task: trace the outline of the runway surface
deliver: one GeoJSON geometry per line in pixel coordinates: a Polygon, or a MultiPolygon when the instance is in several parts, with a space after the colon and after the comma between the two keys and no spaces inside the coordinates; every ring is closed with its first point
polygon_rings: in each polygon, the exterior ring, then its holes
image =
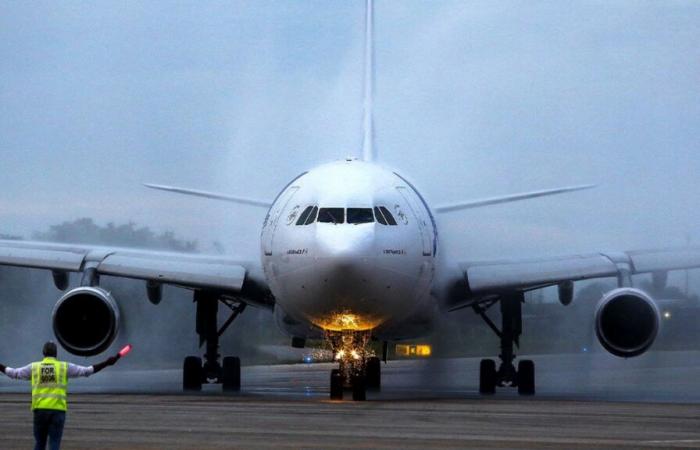
{"type": "MultiPolygon", "coordinates": [[[[694,352],[651,353],[635,360],[619,360],[603,354],[535,356],[538,372],[538,395],[524,399],[510,390],[502,390],[492,397],[480,397],[477,392],[478,359],[396,361],[383,366],[383,392],[368,394],[368,402],[332,402],[327,399],[330,364],[244,367],[242,393],[223,396],[216,386],[209,386],[199,395],[180,394],[180,370],[132,370],[125,359],[118,370],[106,371],[89,379],[72,381],[69,417],[65,435],[65,449],[111,448],[160,449],[251,448],[611,448],[700,448],[700,353],[694,352]]],[[[30,448],[32,443],[28,384],[2,378],[0,383],[2,418],[0,425],[0,448],[30,448]]]]}

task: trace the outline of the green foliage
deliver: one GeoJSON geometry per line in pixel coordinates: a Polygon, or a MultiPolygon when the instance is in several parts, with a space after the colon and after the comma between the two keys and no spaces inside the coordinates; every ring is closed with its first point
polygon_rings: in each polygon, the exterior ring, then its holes
{"type": "Polygon", "coordinates": [[[196,252],[198,248],[197,241],[185,241],[178,239],[172,231],[167,231],[157,234],[148,227],[139,227],[133,222],[117,225],[111,222],[104,226],[99,226],[90,218],[83,218],[70,222],[63,222],[62,224],[50,226],[48,231],[42,232],[35,232],[32,236],[34,240],[71,243],[144,248],[185,252],[196,252]]]}

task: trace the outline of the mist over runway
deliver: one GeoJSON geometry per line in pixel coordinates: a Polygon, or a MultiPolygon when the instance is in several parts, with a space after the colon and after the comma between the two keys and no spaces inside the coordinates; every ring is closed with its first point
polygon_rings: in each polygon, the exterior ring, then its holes
{"type": "MultiPolygon", "coordinates": [[[[306,364],[244,367],[243,384],[241,394],[225,395],[210,385],[199,395],[181,393],[179,370],[128,370],[128,364],[90,379],[72,381],[65,447],[75,449],[105,448],[110,449],[325,448],[634,448],[697,448],[700,444],[700,352],[653,352],[637,360],[620,361],[603,354],[534,356],[538,367],[542,367],[541,386],[536,397],[518,397],[516,393],[501,390],[494,396],[480,396],[475,384],[478,360],[471,358],[391,362],[384,366],[384,387],[381,393],[369,393],[367,402],[329,401],[327,382],[329,364],[306,364]]],[[[0,408],[4,410],[0,428],[6,448],[29,447],[31,432],[28,417],[29,387],[0,377],[0,408]]]]}
{"type": "MultiPolygon", "coordinates": [[[[554,400],[579,400],[684,403],[700,403],[700,351],[668,351],[664,352],[650,352],[638,358],[622,360],[604,353],[522,356],[534,359],[539,370],[536,398],[554,400]]],[[[478,384],[479,358],[448,358],[450,359],[397,360],[382,364],[382,391],[368,393],[368,400],[396,400],[407,401],[421,399],[479,399],[478,384]]],[[[332,364],[328,363],[311,364],[243,366],[241,393],[233,396],[273,401],[278,399],[325,401],[328,397],[328,377],[332,364]]],[[[130,370],[127,358],[115,368],[88,379],[72,380],[69,392],[85,394],[147,394],[182,395],[181,369],[153,370],[130,370]]],[[[29,392],[28,384],[0,377],[0,393],[12,393],[29,392]]],[[[517,390],[501,388],[493,398],[518,399],[517,390]]],[[[202,392],[203,396],[223,396],[219,385],[205,385],[202,392]]]]}

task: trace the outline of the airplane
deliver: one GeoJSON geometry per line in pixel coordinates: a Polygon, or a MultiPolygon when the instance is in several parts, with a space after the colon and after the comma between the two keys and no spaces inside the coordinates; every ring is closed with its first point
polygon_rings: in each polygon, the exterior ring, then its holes
{"type": "Polygon", "coordinates": [[[409,179],[379,162],[374,143],[373,102],[374,57],[373,40],[373,0],[366,0],[365,25],[363,141],[361,158],[351,157],[314,167],[295,177],[270,201],[158,184],[145,184],[152,189],[268,208],[260,236],[260,262],[251,262],[226,257],[36,242],[0,241],[0,265],[50,270],[56,287],[65,292],[55,304],[52,315],[53,331],[61,346],[73,355],[90,356],[106,351],[119,333],[120,314],[118,300],[99,285],[102,275],[144,280],[148,301],[159,304],[165,284],[192,290],[196,311],[196,331],[205,350],[203,355],[184,358],[182,377],[183,390],[198,391],[205,384],[221,384],[224,391],[241,390],[240,359],[234,356],[219,357],[219,337],[249,305],[271,311],[278,327],[290,336],[292,347],[303,347],[307,339],[326,339],[339,366],[330,373],[330,398],[341,399],[348,388],[354,400],[364,400],[368,390],[381,388],[381,359],[370,350],[371,341],[383,342],[386,360],[386,343],[425,336],[434,331],[437,316],[470,307],[484,320],[500,341],[499,365],[494,359],[483,359],[480,364],[479,391],[484,395],[494,394],[497,387],[515,387],[522,396],[535,394],[535,366],[532,360],[516,359],[515,350],[522,334],[522,306],[526,292],[556,285],[560,302],[566,306],[572,302],[575,280],[615,277],[619,286],[603,295],[597,306],[594,327],[601,345],[612,354],[624,358],[641,355],[651,347],[660,329],[660,308],[650,294],[633,286],[632,275],[651,274],[655,287],[666,284],[668,271],[700,267],[700,248],[687,248],[580,254],[551,258],[459,262],[453,266],[441,260],[436,218],[457,211],[591,189],[593,185],[569,186],[431,207],[409,179]],[[231,316],[219,327],[219,303],[231,308],[231,316]],[[501,310],[500,328],[487,314],[496,305],[501,310]],[[80,273],[80,286],[70,287],[70,273],[80,273]]]}

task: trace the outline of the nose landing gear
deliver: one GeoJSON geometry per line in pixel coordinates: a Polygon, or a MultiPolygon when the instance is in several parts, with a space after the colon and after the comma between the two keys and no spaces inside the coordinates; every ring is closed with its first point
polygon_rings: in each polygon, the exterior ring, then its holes
{"type": "Polygon", "coordinates": [[[335,359],[339,364],[339,368],[331,371],[330,384],[330,399],[335,400],[343,400],[344,390],[351,390],[353,401],[366,401],[366,390],[371,389],[379,389],[381,382],[381,368],[380,361],[369,348],[369,343],[372,331],[363,331],[345,330],[338,332],[326,331],[326,339],[330,344],[335,359]]]}

